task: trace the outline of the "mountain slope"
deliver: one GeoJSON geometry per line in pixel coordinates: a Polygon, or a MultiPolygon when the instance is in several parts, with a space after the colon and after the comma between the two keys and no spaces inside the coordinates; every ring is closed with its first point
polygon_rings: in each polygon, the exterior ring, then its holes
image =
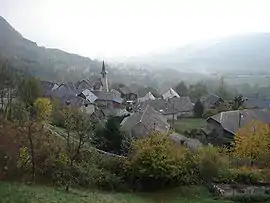
{"type": "Polygon", "coordinates": [[[262,33],[255,34],[248,34],[229,37],[218,40],[206,41],[202,43],[196,43],[170,51],[166,53],[154,55],[148,55],[141,58],[132,59],[132,62],[139,62],[149,64],[151,63],[155,66],[175,68],[183,70],[205,71],[231,72],[233,71],[241,73],[262,71],[263,72],[268,70],[270,66],[270,34],[262,33]]]}
{"type": "Polygon", "coordinates": [[[60,50],[54,49],[50,49],[43,47],[39,47],[36,43],[26,39],[11,26],[4,18],[0,16],[0,57],[8,60],[14,66],[21,69],[25,69],[32,72],[36,75],[48,79],[59,79],[59,75],[60,76],[70,70],[75,70],[82,73],[89,72],[94,72],[99,73],[101,65],[100,62],[91,60],[91,59],[74,54],[71,54],[60,50]]]}

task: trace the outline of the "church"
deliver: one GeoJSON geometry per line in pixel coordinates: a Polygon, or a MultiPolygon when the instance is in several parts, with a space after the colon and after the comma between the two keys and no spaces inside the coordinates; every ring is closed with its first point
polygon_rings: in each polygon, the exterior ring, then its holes
{"type": "Polygon", "coordinates": [[[104,91],[109,92],[108,80],[107,76],[108,72],[106,70],[104,61],[103,60],[101,72],[101,77],[99,77],[96,75],[91,76],[89,79],[86,79],[79,81],[75,84],[76,88],[80,91],[85,91],[83,90],[87,89],[91,91],[104,91]]]}

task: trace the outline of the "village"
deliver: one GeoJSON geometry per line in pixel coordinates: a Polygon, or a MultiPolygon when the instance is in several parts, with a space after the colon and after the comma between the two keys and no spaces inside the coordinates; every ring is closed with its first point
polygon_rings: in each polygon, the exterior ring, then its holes
{"type": "Polygon", "coordinates": [[[122,1],[117,3],[113,1],[63,1],[17,2],[4,0],[0,7],[0,38],[0,203],[65,203],[69,202],[106,203],[261,203],[270,202],[270,66],[269,56],[270,39],[267,6],[259,3],[227,3],[176,1],[122,1]],[[250,29],[257,33],[248,33],[250,29]]]}
{"type": "MultiPolygon", "coordinates": [[[[238,130],[253,120],[258,120],[270,125],[270,100],[264,99],[262,100],[254,98],[243,98],[241,110],[234,110],[224,111],[202,118],[197,119],[205,121],[203,126],[193,126],[199,135],[193,135],[193,138],[175,132],[174,123],[179,123],[196,118],[194,112],[194,103],[191,102],[190,98],[186,96],[180,97],[178,93],[172,88],[161,94],[161,98],[155,98],[151,92],[142,97],[138,97],[138,93],[132,88],[125,86],[120,87],[117,89],[111,89],[108,83],[106,67],[103,61],[100,76],[95,75],[88,79],[82,80],[75,83],[70,82],[62,84],[58,84],[46,81],[41,81],[45,96],[51,99],[55,99],[59,100],[61,104],[74,107],[86,112],[92,119],[102,121],[114,116],[125,117],[121,124],[122,129],[124,130],[134,138],[142,138],[149,134],[151,131],[155,131],[166,134],[172,132],[171,136],[174,141],[193,147],[199,147],[203,144],[226,145],[230,145],[231,141],[238,130]]],[[[225,103],[224,99],[214,94],[209,94],[202,96],[200,100],[203,106],[204,112],[217,108],[225,103]]]]}

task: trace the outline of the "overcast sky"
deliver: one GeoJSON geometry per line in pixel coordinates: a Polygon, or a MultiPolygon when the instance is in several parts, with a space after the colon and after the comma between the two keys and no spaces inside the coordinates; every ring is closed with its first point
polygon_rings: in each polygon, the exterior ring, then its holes
{"type": "Polygon", "coordinates": [[[254,32],[270,32],[270,1],[256,0],[0,0],[0,15],[7,19],[15,29],[16,29],[25,37],[34,41],[43,46],[57,48],[74,53],[96,58],[111,57],[133,56],[142,54],[156,50],[162,50],[186,44],[194,41],[212,38],[217,38],[234,34],[254,32]]]}

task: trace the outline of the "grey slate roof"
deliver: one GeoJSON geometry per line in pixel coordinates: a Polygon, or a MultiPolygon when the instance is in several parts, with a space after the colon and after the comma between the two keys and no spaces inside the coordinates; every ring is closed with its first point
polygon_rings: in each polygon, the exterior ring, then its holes
{"type": "Polygon", "coordinates": [[[193,111],[193,105],[189,97],[182,97],[178,98],[173,98],[169,100],[159,99],[154,100],[150,100],[136,104],[135,110],[139,110],[144,108],[148,105],[152,107],[157,111],[165,115],[176,113],[184,112],[188,112],[193,111]]]}
{"type": "Polygon", "coordinates": [[[60,100],[60,102],[63,104],[67,104],[67,103],[71,106],[75,108],[79,108],[86,105],[90,105],[91,103],[88,101],[80,97],[72,95],[67,95],[63,96],[60,100]]]}
{"type": "Polygon", "coordinates": [[[239,123],[241,128],[242,127],[248,123],[253,120],[258,120],[263,122],[267,124],[270,124],[270,111],[264,110],[255,109],[251,110],[246,109],[244,110],[236,111],[232,111],[222,112],[211,117],[207,119],[207,120],[211,119],[221,124],[222,128],[227,131],[233,134],[235,134],[239,128],[239,123]]]}
{"type": "Polygon", "coordinates": [[[122,104],[123,100],[121,97],[116,97],[112,92],[98,91],[92,91],[92,93],[96,95],[98,99],[96,100],[109,101],[113,101],[117,103],[122,104]]]}
{"type": "Polygon", "coordinates": [[[222,98],[214,94],[209,94],[201,98],[201,101],[205,107],[210,108],[214,107],[219,101],[225,101],[222,98]]]}
{"type": "Polygon", "coordinates": [[[78,95],[78,90],[76,88],[73,83],[69,82],[69,83],[62,84],[57,88],[55,90],[51,91],[50,96],[60,99],[64,96],[67,95],[74,95],[74,97],[77,93],[78,95]]]}
{"type": "Polygon", "coordinates": [[[44,94],[44,95],[48,96],[46,95],[50,95],[51,92],[55,86],[56,85],[57,85],[56,83],[48,81],[41,81],[40,84],[44,94]]]}
{"type": "Polygon", "coordinates": [[[99,90],[102,85],[103,85],[102,82],[101,78],[95,75],[94,75],[89,78],[90,79],[85,79],[77,82],[75,85],[78,90],[82,91],[86,89],[93,90],[99,90]]]}
{"type": "Polygon", "coordinates": [[[132,135],[133,137],[138,138],[144,137],[148,135],[151,131],[157,131],[163,133],[167,133],[171,126],[167,123],[167,119],[158,112],[148,105],[146,108],[141,111],[139,111],[130,116],[126,118],[122,121],[121,125],[123,129],[124,130],[132,135]]]}
{"type": "Polygon", "coordinates": [[[188,138],[184,136],[174,132],[175,133],[170,134],[169,137],[172,141],[178,145],[186,146],[188,148],[192,151],[195,151],[198,150],[201,146],[202,148],[202,144],[199,140],[191,138],[188,138]]]}
{"type": "Polygon", "coordinates": [[[119,90],[120,93],[125,95],[130,94],[137,94],[137,90],[136,92],[135,88],[124,86],[125,87],[120,87],[119,90]]]}

